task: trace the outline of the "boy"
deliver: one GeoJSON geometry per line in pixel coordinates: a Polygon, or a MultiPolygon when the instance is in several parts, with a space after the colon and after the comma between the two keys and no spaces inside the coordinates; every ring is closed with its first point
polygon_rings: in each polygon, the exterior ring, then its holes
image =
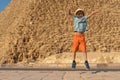
{"type": "Polygon", "coordinates": [[[90,15],[86,16],[85,15],[84,11],[81,9],[77,9],[74,14],[72,14],[70,9],[72,8],[67,9],[69,10],[69,15],[74,16],[73,19],[74,17],[74,30],[73,41],[73,45],[72,50],[74,54],[73,53],[73,57],[72,68],[76,68],[76,60],[75,62],[76,55],[77,50],[78,52],[78,48],[84,53],[83,56],[84,54],[85,63],[84,63],[86,67],[86,69],[88,69],[89,71],[90,68],[87,58],[86,45],[84,32],[88,30],[87,23],[88,22],[86,22],[88,18],[89,18],[93,15],[99,11],[97,10],[92,12],[90,15]]]}

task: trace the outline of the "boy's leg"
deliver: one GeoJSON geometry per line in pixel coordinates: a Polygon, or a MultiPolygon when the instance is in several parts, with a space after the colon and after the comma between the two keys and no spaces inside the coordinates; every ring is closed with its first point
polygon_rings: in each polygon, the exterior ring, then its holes
{"type": "Polygon", "coordinates": [[[85,52],[83,53],[85,62],[84,63],[87,69],[89,70],[90,68],[87,57],[87,52],[85,52]]]}
{"type": "Polygon", "coordinates": [[[85,62],[84,63],[86,67],[86,69],[88,69],[89,71],[90,68],[87,57],[87,54],[86,49],[84,49],[82,50],[85,62]]]}
{"type": "Polygon", "coordinates": [[[84,34],[83,37],[80,38],[80,43],[79,47],[80,49],[83,53],[84,58],[85,62],[86,63],[84,63],[87,69],[90,69],[90,67],[88,62],[86,49],[86,44],[84,34]]]}
{"type": "Polygon", "coordinates": [[[73,47],[72,45],[73,57],[72,68],[76,68],[76,60],[75,62],[76,58],[76,53],[79,47],[78,36],[74,35],[73,38],[73,47]]]}
{"type": "Polygon", "coordinates": [[[87,61],[87,52],[83,52],[84,60],[87,61]]]}
{"type": "Polygon", "coordinates": [[[76,56],[76,51],[75,53],[74,51],[73,56],[72,68],[76,68],[76,60],[75,62],[76,56]]]}
{"type": "Polygon", "coordinates": [[[87,55],[86,48],[86,44],[84,36],[82,37],[81,38],[79,47],[82,52],[83,52],[84,60],[87,61],[87,55]]]}
{"type": "Polygon", "coordinates": [[[73,55],[73,59],[75,62],[76,56],[76,52],[74,52],[73,55]]]}

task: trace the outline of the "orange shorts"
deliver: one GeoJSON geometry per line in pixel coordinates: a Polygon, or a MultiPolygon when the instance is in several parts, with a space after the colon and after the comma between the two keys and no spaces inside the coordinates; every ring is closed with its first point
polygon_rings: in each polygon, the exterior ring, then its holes
{"type": "Polygon", "coordinates": [[[74,34],[73,39],[73,45],[72,50],[73,52],[77,52],[78,51],[78,47],[82,52],[86,52],[86,45],[84,33],[82,34],[74,34]]]}

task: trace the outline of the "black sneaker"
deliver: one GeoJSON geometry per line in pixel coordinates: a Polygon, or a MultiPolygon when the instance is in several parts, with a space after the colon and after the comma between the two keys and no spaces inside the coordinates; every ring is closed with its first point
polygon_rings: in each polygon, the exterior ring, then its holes
{"type": "Polygon", "coordinates": [[[90,70],[90,67],[88,61],[84,61],[86,62],[84,63],[86,67],[87,70],[90,70]]]}
{"type": "Polygon", "coordinates": [[[72,63],[72,68],[76,68],[76,61],[74,59],[72,63]]]}

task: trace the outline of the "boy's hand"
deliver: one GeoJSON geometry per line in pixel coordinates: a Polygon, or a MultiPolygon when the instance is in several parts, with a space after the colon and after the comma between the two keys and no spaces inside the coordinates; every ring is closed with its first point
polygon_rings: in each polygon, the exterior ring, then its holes
{"type": "Polygon", "coordinates": [[[75,6],[71,6],[71,5],[67,7],[69,15],[74,16],[74,15],[71,10],[73,10],[75,6]]]}
{"type": "Polygon", "coordinates": [[[75,6],[73,6],[69,5],[67,9],[70,10],[75,8],[75,6]]]}

